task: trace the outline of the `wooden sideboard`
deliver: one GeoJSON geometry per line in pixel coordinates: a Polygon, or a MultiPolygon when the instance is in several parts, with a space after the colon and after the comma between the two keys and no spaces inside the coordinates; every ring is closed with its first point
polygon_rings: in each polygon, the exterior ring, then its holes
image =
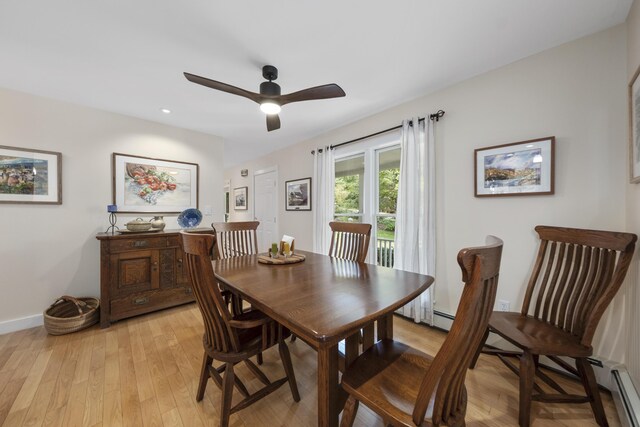
{"type": "MultiPolygon", "coordinates": [[[[122,319],[194,301],[194,298],[184,260],[179,230],[167,230],[153,233],[131,233],[123,234],[100,233],[95,237],[100,241],[101,267],[100,279],[101,299],[100,324],[102,328],[109,327],[112,322],[122,319]]],[[[203,233],[212,233],[213,229],[200,229],[192,231],[203,233]]]]}

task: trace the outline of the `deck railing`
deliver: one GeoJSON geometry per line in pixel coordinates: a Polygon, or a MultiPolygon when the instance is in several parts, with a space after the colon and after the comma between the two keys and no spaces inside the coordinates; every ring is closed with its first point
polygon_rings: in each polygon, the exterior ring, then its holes
{"type": "Polygon", "coordinates": [[[376,247],[377,265],[388,267],[393,267],[394,259],[394,240],[378,238],[376,241],[376,247]]]}

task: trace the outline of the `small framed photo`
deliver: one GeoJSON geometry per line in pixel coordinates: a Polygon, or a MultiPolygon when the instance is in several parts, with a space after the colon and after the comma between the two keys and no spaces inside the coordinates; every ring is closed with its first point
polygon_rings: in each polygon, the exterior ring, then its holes
{"type": "Polygon", "coordinates": [[[234,200],[234,210],[248,210],[248,187],[244,187],[234,188],[233,192],[234,200]]]}
{"type": "Polygon", "coordinates": [[[198,192],[199,168],[198,164],[130,155],[118,153],[113,153],[112,162],[112,174],[113,204],[118,206],[118,213],[179,213],[189,208],[198,208],[198,192]]]}
{"type": "Polygon", "coordinates": [[[630,183],[636,183],[640,182],[640,77],[640,65],[629,83],[629,103],[630,127],[629,131],[630,139],[629,145],[630,167],[630,183]]]}
{"type": "Polygon", "coordinates": [[[539,195],[549,195],[554,194],[554,164],[555,136],[477,149],[475,151],[474,180],[476,197],[539,195]]]}
{"type": "Polygon", "coordinates": [[[0,146],[0,203],[29,204],[62,204],[62,153],[41,150],[4,146],[0,146]]]}
{"type": "Polygon", "coordinates": [[[311,177],[307,178],[289,181],[285,182],[286,203],[285,208],[288,211],[311,211],[311,177]]]}

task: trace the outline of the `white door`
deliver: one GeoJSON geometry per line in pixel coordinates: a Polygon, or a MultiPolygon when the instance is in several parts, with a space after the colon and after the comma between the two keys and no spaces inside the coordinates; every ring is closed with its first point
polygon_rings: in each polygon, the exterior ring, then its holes
{"type": "Polygon", "coordinates": [[[259,170],[254,177],[254,218],[261,223],[257,230],[258,248],[258,252],[262,253],[267,251],[271,244],[279,241],[277,218],[277,171],[274,170],[261,173],[259,170]]]}

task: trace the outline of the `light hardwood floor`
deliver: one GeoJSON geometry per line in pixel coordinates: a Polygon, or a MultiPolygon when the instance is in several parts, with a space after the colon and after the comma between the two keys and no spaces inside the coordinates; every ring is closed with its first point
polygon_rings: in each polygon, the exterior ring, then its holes
{"type": "MultiPolygon", "coordinates": [[[[0,426],[185,426],[217,426],[220,392],[213,382],[209,383],[203,402],[196,404],[195,397],[202,355],[202,329],[201,318],[195,303],[119,322],[104,330],[95,327],[76,333],[58,337],[48,336],[42,327],[0,336],[0,426]]],[[[298,340],[289,345],[302,400],[297,404],[293,402],[289,388],[285,385],[266,398],[232,416],[230,425],[234,427],[279,426],[316,426],[316,353],[303,342],[298,340]]],[[[472,426],[517,426],[517,378],[495,358],[482,355],[476,369],[468,373],[466,381],[468,393],[467,425],[472,426]]],[[[566,405],[533,403],[534,426],[596,426],[588,404],[566,405]]],[[[395,338],[435,355],[443,340],[444,333],[395,317],[395,338]]],[[[271,349],[263,355],[265,370],[272,380],[284,374],[275,349],[271,349]]],[[[384,426],[378,417],[361,405],[355,426],[384,426]]],[[[611,397],[602,393],[610,426],[620,426],[611,397]]],[[[242,365],[237,372],[252,391],[261,386],[242,365]]],[[[559,382],[578,393],[582,387],[561,377],[559,382]]]]}

